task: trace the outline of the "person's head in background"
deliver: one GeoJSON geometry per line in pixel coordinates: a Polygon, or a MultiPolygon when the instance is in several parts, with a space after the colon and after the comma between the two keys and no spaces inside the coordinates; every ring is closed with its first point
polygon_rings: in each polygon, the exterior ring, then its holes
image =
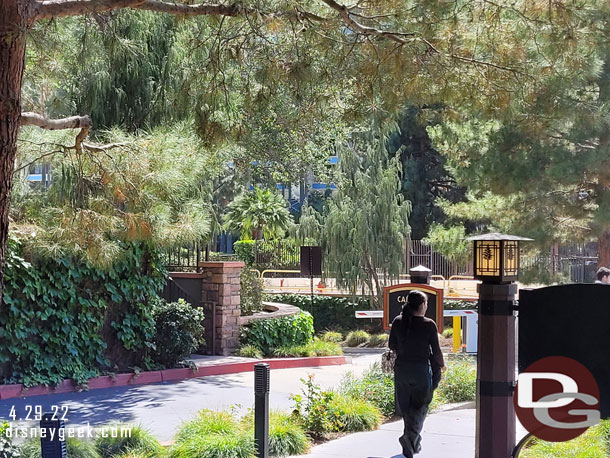
{"type": "Polygon", "coordinates": [[[402,314],[412,316],[425,316],[427,309],[427,301],[428,299],[426,294],[418,290],[413,290],[408,294],[406,303],[402,309],[402,314]]]}
{"type": "Polygon", "coordinates": [[[599,268],[596,275],[597,279],[596,283],[609,284],[610,284],[610,269],[609,269],[605,267],[600,267],[602,268],[599,268]]]}

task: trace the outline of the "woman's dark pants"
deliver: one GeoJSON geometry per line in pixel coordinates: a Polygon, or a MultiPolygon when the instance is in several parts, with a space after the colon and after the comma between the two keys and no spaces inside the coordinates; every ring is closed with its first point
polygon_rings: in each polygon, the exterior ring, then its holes
{"type": "Polygon", "coordinates": [[[420,433],[433,395],[432,375],[429,363],[407,363],[400,364],[397,362],[395,368],[395,381],[398,404],[404,421],[404,434],[399,438],[405,457],[410,458],[421,449],[420,443],[421,439],[420,433]]]}

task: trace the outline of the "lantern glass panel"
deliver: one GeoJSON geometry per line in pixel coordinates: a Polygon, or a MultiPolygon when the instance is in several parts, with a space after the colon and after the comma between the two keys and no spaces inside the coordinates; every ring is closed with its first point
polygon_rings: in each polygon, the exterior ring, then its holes
{"type": "Polygon", "coordinates": [[[517,241],[505,241],[503,249],[504,249],[504,264],[503,266],[504,276],[509,277],[513,277],[518,275],[519,263],[519,247],[517,241]]]}
{"type": "Polygon", "coordinates": [[[482,276],[498,277],[501,275],[500,260],[500,247],[501,249],[500,241],[479,241],[475,242],[476,257],[476,276],[482,276]]]}

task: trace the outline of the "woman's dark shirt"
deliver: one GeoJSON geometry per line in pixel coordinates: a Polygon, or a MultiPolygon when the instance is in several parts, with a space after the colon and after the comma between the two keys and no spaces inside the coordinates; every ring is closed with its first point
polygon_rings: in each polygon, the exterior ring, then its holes
{"type": "Polygon", "coordinates": [[[399,367],[409,363],[423,363],[429,361],[432,369],[435,388],[440,380],[441,369],[444,365],[444,360],[440,347],[438,337],[438,330],[435,322],[429,318],[417,316],[411,316],[411,324],[407,331],[407,321],[403,319],[403,315],[398,315],[392,323],[391,331],[389,341],[389,348],[397,353],[396,365],[399,367]]]}

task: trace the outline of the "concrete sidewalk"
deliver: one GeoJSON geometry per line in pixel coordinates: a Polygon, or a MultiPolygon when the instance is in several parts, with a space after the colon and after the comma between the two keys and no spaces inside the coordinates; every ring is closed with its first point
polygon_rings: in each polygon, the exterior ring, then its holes
{"type": "MultiPolygon", "coordinates": [[[[475,450],[475,408],[461,408],[454,410],[447,410],[429,415],[426,420],[422,434],[422,450],[415,458],[473,458],[475,450]]],[[[299,458],[403,458],[398,440],[403,431],[403,421],[398,421],[384,424],[376,431],[351,434],[335,440],[313,447],[308,455],[303,455],[299,458]]],[[[526,433],[519,425],[517,435],[518,439],[526,433]]]]}

